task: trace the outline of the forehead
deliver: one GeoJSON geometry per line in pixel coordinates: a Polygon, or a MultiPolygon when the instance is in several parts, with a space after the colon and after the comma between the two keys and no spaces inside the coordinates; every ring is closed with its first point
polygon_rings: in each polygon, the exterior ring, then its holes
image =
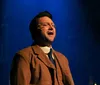
{"type": "Polygon", "coordinates": [[[38,23],[45,23],[46,22],[53,23],[53,22],[49,17],[45,16],[44,17],[40,17],[38,20],[38,23]]]}

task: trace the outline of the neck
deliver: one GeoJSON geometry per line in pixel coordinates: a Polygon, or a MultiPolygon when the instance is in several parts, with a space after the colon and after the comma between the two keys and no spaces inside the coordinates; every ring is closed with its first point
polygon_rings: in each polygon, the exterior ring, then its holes
{"type": "Polygon", "coordinates": [[[48,46],[46,47],[52,47],[51,43],[44,42],[46,43],[39,42],[35,42],[36,44],[42,47],[48,46]]]}

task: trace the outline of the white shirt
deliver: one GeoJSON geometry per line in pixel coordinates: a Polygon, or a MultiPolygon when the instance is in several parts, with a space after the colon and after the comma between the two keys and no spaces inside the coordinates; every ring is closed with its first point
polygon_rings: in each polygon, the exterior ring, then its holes
{"type": "MultiPolygon", "coordinates": [[[[50,51],[50,47],[46,46],[42,47],[40,47],[44,53],[48,54],[50,51]]],[[[54,60],[54,55],[52,53],[52,57],[54,60]]],[[[47,56],[48,58],[48,55],[47,56]]]]}

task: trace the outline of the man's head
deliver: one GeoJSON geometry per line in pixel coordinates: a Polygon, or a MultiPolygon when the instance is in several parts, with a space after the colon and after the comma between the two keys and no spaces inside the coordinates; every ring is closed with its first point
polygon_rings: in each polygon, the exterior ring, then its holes
{"type": "Polygon", "coordinates": [[[40,12],[37,16],[33,17],[35,18],[31,21],[30,26],[30,30],[33,40],[37,43],[43,45],[48,45],[52,43],[53,42],[56,35],[56,31],[54,22],[52,20],[52,16],[49,12],[45,11],[44,12],[40,12]]]}

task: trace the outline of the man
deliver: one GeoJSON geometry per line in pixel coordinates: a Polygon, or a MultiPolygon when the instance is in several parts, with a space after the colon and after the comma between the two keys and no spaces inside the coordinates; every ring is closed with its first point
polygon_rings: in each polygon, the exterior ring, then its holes
{"type": "Polygon", "coordinates": [[[66,57],[62,54],[56,51],[52,48],[52,42],[53,42],[56,35],[56,31],[54,22],[52,20],[52,16],[49,12],[45,11],[44,12],[40,12],[37,16],[33,17],[35,18],[31,21],[30,26],[30,30],[32,37],[34,41],[34,43],[30,46],[21,50],[15,54],[12,64],[12,66],[10,76],[11,85],[74,85],[74,84],[71,73],[69,67],[68,61],[66,57]]]}

